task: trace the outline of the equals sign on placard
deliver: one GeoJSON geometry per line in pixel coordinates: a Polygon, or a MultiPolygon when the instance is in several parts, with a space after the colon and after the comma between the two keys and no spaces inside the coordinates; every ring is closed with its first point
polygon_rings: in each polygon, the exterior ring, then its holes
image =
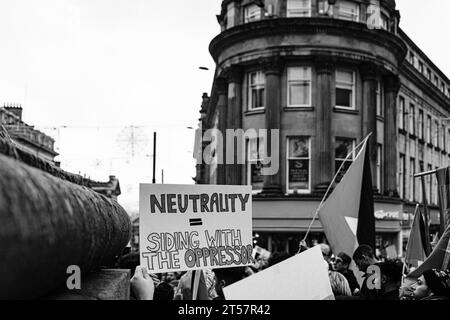
{"type": "Polygon", "coordinates": [[[193,219],[189,219],[190,226],[199,226],[203,225],[202,220],[201,218],[195,218],[193,219]]]}

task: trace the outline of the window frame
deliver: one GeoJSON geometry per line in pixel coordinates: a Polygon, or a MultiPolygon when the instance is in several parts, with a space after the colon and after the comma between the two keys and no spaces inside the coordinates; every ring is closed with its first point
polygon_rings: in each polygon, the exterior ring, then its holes
{"type": "Polygon", "coordinates": [[[243,21],[244,24],[253,22],[258,21],[263,19],[263,10],[259,6],[254,3],[250,3],[250,4],[244,6],[244,16],[243,14],[244,23],[243,21]],[[252,8],[258,8],[257,10],[259,11],[259,15],[255,13],[255,14],[250,15],[249,13],[252,8]],[[257,17],[259,18],[254,18],[257,17]]]}
{"type": "MultiPolygon", "coordinates": [[[[344,162],[350,162],[350,166],[353,163],[356,158],[357,154],[356,149],[355,151],[356,145],[356,139],[354,138],[343,137],[337,136],[336,138],[335,136],[334,155],[334,163],[335,167],[334,174],[337,174],[340,167],[344,162]],[[352,155],[348,159],[344,158],[337,158],[336,156],[336,152],[337,144],[339,140],[343,141],[347,140],[350,141],[351,139],[351,151],[352,155]],[[340,161],[339,165],[336,164],[340,161]]],[[[347,170],[344,170],[344,176],[347,172],[347,170]]],[[[337,181],[335,182],[341,182],[339,181],[335,180],[337,181]]]]}
{"type": "Polygon", "coordinates": [[[356,72],[352,70],[348,69],[345,69],[337,68],[335,72],[335,108],[339,109],[350,110],[356,110],[356,72]],[[341,106],[337,104],[337,97],[336,93],[337,89],[341,89],[348,90],[348,88],[343,88],[344,85],[343,82],[338,82],[338,73],[340,72],[351,73],[352,75],[352,85],[351,83],[352,88],[351,95],[352,93],[351,102],[352,106],[341,106]],[[338,86],[341,85],[341,87],[338,86]]]}
{"type": "Polygon", "coordinates": [[[408,200],[411,200],[409,201],[414,202],[416,197],[415,190],[416,185],[415,182],[415,178],[414,176],[416,172],[415,162],[415,158],[414,157],[410,157],[409,166],[409,195],[408,200]]]}
{"type": "Polygon", "coordinates": [[[399,114],[400,118],[399,125],[399,129],[403,130],[407,130],[405,128],[406,123],[405,118],[405,108],[406,102],[404,97],[400,95],[399,100],[399,114]]]}
{"type": "Polygon", "coordinates": [[[424,111],[421,109],[419,109],[419,117],[418,121],[419,131],[418,135],[419,139],[424,140],[425,140],[424,137],[424,111]]]}
{"type": "Polygon", "coordinates": [[[264,110],[266,106],[266,77],[264,72],[260,70],[258,71],[252,71],[247,73],[247,110],[250,111],[264,110]],[[253,90],[260,90],[263,89],[264,91],[262,99],[263,105],[258,107],[253,108],[253,90]],[[258,83],[254,84],[252,84],[252,75],[255,74],[257,79],[258,75],[258,74],[262,75],[262,79],[264,79],[263,84],[258,83]]]}
{"type": "Polygon", "coordinates": [[[294,135],[286,137],[286,189],[288,194],[295,194],[293,193],[302,194],[310,194],[312,191],[311,185],[312,181],[311,182],[312,172],[312,161],[311,152],[312,140],[310,136],[294,135]],[[295,193],[295,189],[290,189],[289,172],[289,160],[308,160],[308,187],[307,191],[306,189],[297,190],[295,193]],[[294,139],[297,138],[306,138],[308,141],[308,158],[302,157],[290,157],[289,152],[290,154],[290,139],[294,139]]]}
{"type": "Polygon", "coordinates": [[[361,8],[360,4],[355,2],[345,0],[339,2],[339,7],[337,11],[337,15],[338,19],[349,21],[358,22],[362,21],[361,20],[361,8]],[[356,14],[353,14],[349,12],[344,11],[343,13],[342,8],[341,6],[344,4],[349,4],[355,6],[356,10],[356,14]],[[346,15],[353,15],[353,19],[350,19],[345,16],[346,15]],[[344,13],[344,15],[341,14],[344,13]]]}
{"type": "Polygon", "coordinates": [[[377,116],[384,117],[384,98],[383,100],[384,93],[383,86],[381,80],[379,80],[381,79],[377,80],[377,87],[376,91],[377,103],[376,101],[377,116]]]}
{"type": "Polygon", "coordinates": [[[312,1],[310,0],[287,0],[286,3],[286,16],[287,18],[306,17],[311,17],[312,13],[312,1]],[[295,2],[296,1],[300,2],[307,1],[308,3],[308,9],[295,9],[289,8],[289,3],[295,2]],[[307,13],[306,15],[302,14],[295,13],[295,11],[300,11],[302,10],[307,13]]]}
{"type": "Polygon", "coordinates": [[[258,162],[262,163],[262,161],[261,154],[264,152],[261,152],[261,146],[264,146],[264,142],[261,142],[262,138],[258,137],[251,139],[247,139],[247,146],[246,151],[247,149],[246,164],[246,185],[250,185],[252,188],[252,193],[255,194],[261,192],[264,186],[264,178],[261,184],[261,188],[254,188],[252,182],[252,176],[251,165],[253,164],[257,164],[258,162]],[[257,144],[257,158],[255,159],[250,159],[251,151],[251,145],[255,140],[257,144]]]}
{"type": "Polygon", "coordinates": [[[399,156],[399,166],[398,170],[399,180],[398,182],[399,186],[399,194],[401,199],[405,199],[405,195],[406,177],[405,173],[406,159],[405,154],[400,153],[399,156]]]}
{"type": "Polygon", "coordinates": [[[312,106],[312,67],[308,66],[290,66],[286,68],[287,98],[287,107],[292,108],[307,108],[312,106]],[[309,93],[308,91],[309,97],[308,95],[309,104],[301,105],[290,104],[291,96],[290,84],[300,84],[309,81],[309,93]],[[296,80],[289,80],[289,71],[296,68],[300,69],[301,68],[305,68],[309,70],[309,80],[302,79],[296,80]]]}

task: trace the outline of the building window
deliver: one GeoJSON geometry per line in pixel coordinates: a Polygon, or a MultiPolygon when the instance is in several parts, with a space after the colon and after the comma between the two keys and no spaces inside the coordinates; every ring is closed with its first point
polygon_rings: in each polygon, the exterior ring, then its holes
{"type": "Polygon", "coordinates": [[[398,166],[399,166],[398,170],[399,176],[399,183],[398,181],[399,188],[399,192],[400,198],[405,198],[405,156],[404,154],[400,154],[399,158],[399,162],[398,166]]]}
{"type": "Polygon", "coordinates": [[[249,74],[248,106],[248,110],[261,109],[265,107],[265,81],[266,83],[265,74],[260,71],[258,72],[254,72],[249,74]]]}
{"type": "Polygon", "coordinates": [[[424,139],[424,114],[423,110],[419,110],[418,128],[419,130],[419,139],[424,139]]]}
{"type": "Polygon", "coordinates": [[[251,4],[244,7],[244,23],[247,23],[259,20],[262,18],[262,9],[258,6],[255,4],[251,4]]]}
{"type": "Polygon", "coordinates": [[[399,104],[399,118],[400,116],[399,123],[399,129],[405,130],[405,99],[402,97],[400,97],[399,104]]]}
{"type": "Polygon", "coordinates": [[[389,31],[389,19],[386,15],[382,13],[381,16],[381,28],[385,30],[389,31]]]}
{"type": "MultiPolygon", "coordinates": [[[[433,203],[433,193],[432,176],[434,175],[427,175],[426,178],[426,182],[428,197],[428,201],[432,203],[433,203]]],[[[427,167],[428,172],[429,171],[432,171],[432,166],[430,163],[427,167]]]]}
{"type": "Polygon", "coordinates": [[[383,157],[382,146],[381,144],[377,144],[377,151],[376,170],[376,185],[377,189],[381,191],[382,189],[382,165],[383,157]]]}
{"type": "Polygon", "coordinates": [[[288,0],[287,3],[287,17],[310,17],[311,15],[311,0],[288,0]]]}
{"type": "MultiPolygon", "coordinates": [[[[433,203],[436,205],[438,205],[438,183],[436,175],[432,175],[433,183],[433,203]]],[[[440,169],[436,166],[435,169],[436,170],[440,169]]]]}
{"type": "Polygon", "coordinates": [[[426,78],[429,80],[431,80],[431,71],[428,67],[426,73],[426,78]]]}
{"type": "Polygon", "coordinates": [[[311,188],[310,187],[311,165],[310,158],[310,137],[289,137],[287,143],[287,180],[288,192],[301,193],[309,193],[311,188]]]}
{"type": "Polygon", "coordinates": [[[247,145],[247,184],[252,186],[254,191],[258,191],[262,190],[263,186],[263,175],[261,174],[261,170],[263,166],[262,162],[263,148],[263,143],[262,139],[249,139],[247,145]]]}
{"type": "Polygon", "coordinates": [[[342,70],[336,70],[336,107],[340,108],[353,109],[355,108],[355,101],[354,103],[355,95],[355,76],[354,72],[342,70]]]}
{"type": "Polygon", "coordinates": [[[383,93],[382,85],[381,81],[378,81],[377,84],[377,89],[376,93],[377,97],[377,116],[381,116],[381,118],[384,114],[383,93]]]}
{"type": "Polygon", "coordinates": [[[433,141],[434,141],[433,143],[435,146],[440,147],[440,136],[439,131],[440,133],[440,128],[438,120],[435,120],[434,125],[434,132],[435,132],[433,141]]]}
{"type": "Polygon", "coordinates": [[[424,65],[422,61],[419,61],[419,71],[422,75],[424,72],[424,65]]]}
{"type": "MultiPolygon", "coordinates": [[[[418,189],[419,195],[418,193],[418,198],[421,203],[423,203],[424,199],[423,194],[424,194],[423,187],[421,179],[418,184],[418,189]]],[[[424,172],[425,167],[424,166],[424,161],[419,161],[419,168],[420,172],[424,172]]]]}
{"type": "Polygon", "coordinates": [[[356,156],[355,153],[355,139],[347,138],[341,138],[337,137],[335,141],[335,172],[336,174],[341,167],[342,164],[342,169],[336,179],[336,182],[340,182],[343,177],[352,163],[356,156]],[[350,156],[347,158],[348,154],[350,156]]]}
{"type": "Polygon", "coordinates": [[[409,199],[410,201],[414,201],[415,197],[415,176],[414,178],[415,172],[415,160],[414,158],[410,158],[409,178],[409,199]]]}
{"type": "Polygon", "coordinates": [[[291,67],[287,69],[288,85],[287,94],[288,92],[288,107],[300,107],[311,106],[311,67],[291,67]]]}
{"type": "Polygon", "coordinates": [[[430,115],[428,115],[427,118],[427,143],[431,144],[432,140],[432,120],[430,115]]]}
{"type": "Polygon", "coordinates": [[[435,86],[438,86],[438,77],[436,76],[434,76],[434,81],[433,82],[435,86]]]}
{"type": "Polygon", "coordinates": [[[409,56],[409,60],[410,64],[415,65],[415,56],[414,52],[410,51],[409,56]]]}
{"type": "Polygon", "coordinates": [[[442,125],[441,128],[442,129],[441,134],[441,149],[445,151],[446,149],[446,129],[445,125],[442,125]]]}
{"type": "Polygon", "coordinates": [[[339,8],[338,15],[339,19],[340,19],[359,22],[359,4],[355,3],[356,2],[344,1],[340,1],[339,4],[339,8]]]}
{"type": "Polygon", "coordinates": [[[409,128],[411,134],[416,135],[416,129],[415,116],[416,118],[415,111],[415,106],[414,104],[410,104],[409,113],[410,113],[409,116],[410,121],[409,128]]]}

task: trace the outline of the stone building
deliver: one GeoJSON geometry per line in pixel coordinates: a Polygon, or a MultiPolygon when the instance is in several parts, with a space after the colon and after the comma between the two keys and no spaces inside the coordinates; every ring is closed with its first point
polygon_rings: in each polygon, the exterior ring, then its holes
{"type": "MultiPolygon", "coordinates": [[[[395,245],[397,254],[401,256],[407,235],[402,232],[416,203],[421,200],[421,183],[413,175],[419,172],[448,165],[450,153],[450,128],[443,119],[450,117],[450,81],[414,43],[399,26],[400,16],[394,0],[371,1],[367,0],[270,0],[262,1],[240,0],[223,0],[221,13],[217,16],[222,32],[210,42],[210,51],[216,63],[216,72],[210,96],[204,95],[201,111],[202,129],[216,128],[221,129],[280,129],[279,152],[280,171],[272,176],[261,176],[260,148],[265,144],[257,139],[246,140],[246,163],[242,165],[198,164],[196,182],[204,184],[251,184],[254,190],[253,205],[253,226],[258,243],[272,251],[285,250],[295,252],[327,187],[348,153],[371,132],[369,147],[374,188],[378,250],[395,245]]],[[[436,181],[430,176],[426,182],[428,198],[432,205],[432,223],[438,223],[436,181]]],[[[323,241],[323,230],[319,220],[312,227],[311,242],[323,241]]]]}
{"type": "Polygon", "coordinates": [[[0,124],[4,126],[9,135],[16,144],[16,146],[36,156],[48,161],[54,161],[54,159],[58,154],[54,149],[55,140],[51,137],[40,131],[35,129],[34,127],[25,123],[22,119],[22,112],[23,110],[21,106],[11,105],[5,105],[0,108],[0,124]]]}

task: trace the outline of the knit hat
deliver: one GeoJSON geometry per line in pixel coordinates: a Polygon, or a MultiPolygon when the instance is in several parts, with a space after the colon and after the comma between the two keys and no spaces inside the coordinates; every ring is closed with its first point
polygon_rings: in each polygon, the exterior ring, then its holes
{"type": "Polygon", "coordinates": [[[423,273],[426,283],[429,288],[435,295],[440,296],[450,297],[450,270],[442,271],[435,269],[431,269],[433,270],[428,270],[423,273]]]}

